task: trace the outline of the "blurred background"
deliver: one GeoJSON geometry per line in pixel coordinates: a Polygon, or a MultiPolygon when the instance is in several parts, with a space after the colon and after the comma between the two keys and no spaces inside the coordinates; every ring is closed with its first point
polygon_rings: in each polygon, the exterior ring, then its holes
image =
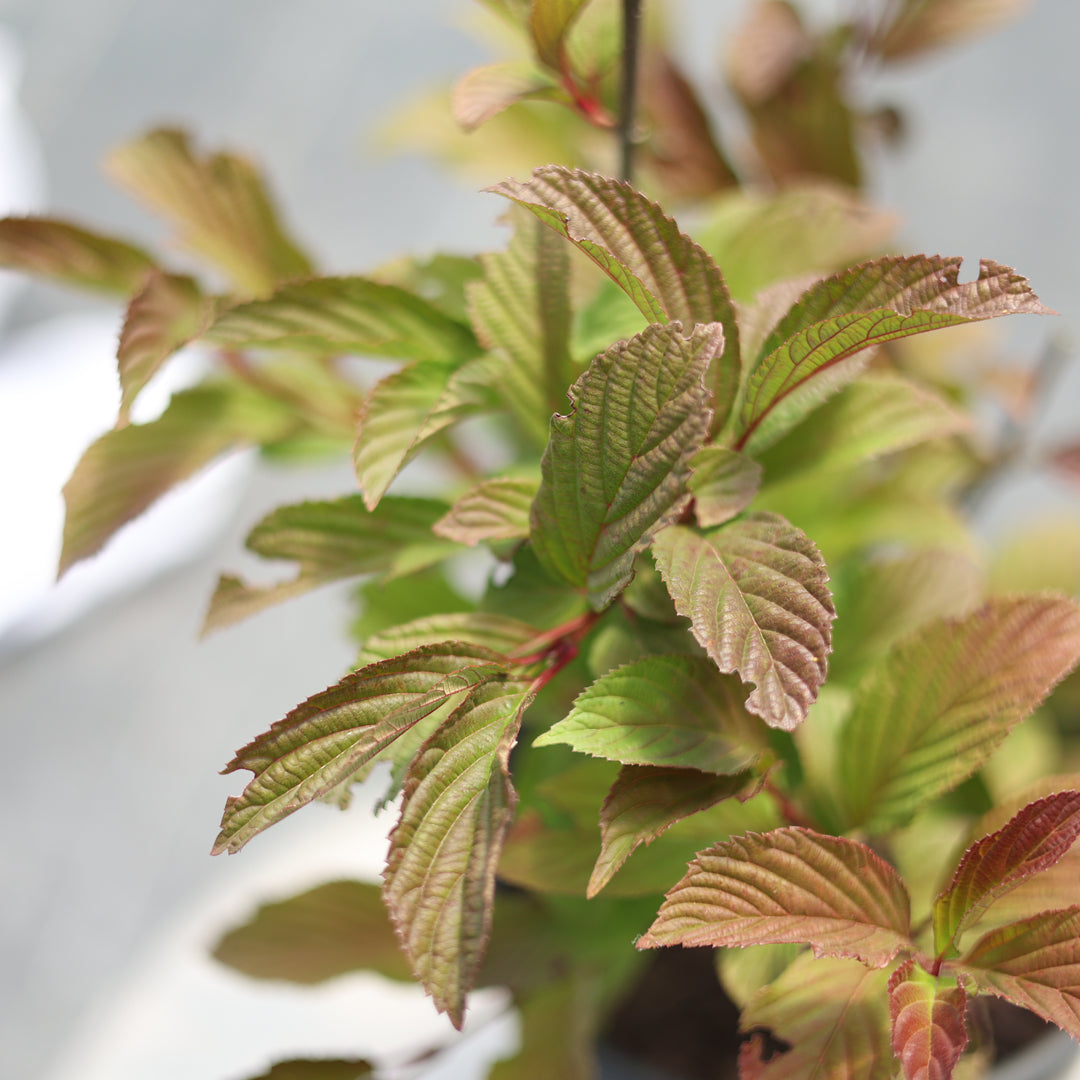
{"type": "MultiPolygon", "coordinates": [[[[271,469],[250,457],[236,457],[53,589],[61,516],[59,487],[83,447],[114,422],[116,400],[113,352],[121,310],[59,289],[0,280],[0,484],[5,506],[0,577],[0,719],[7,755],[0,805],[0,1076],[14,1080],[240,1079],[278,1057],[305,1052],[405,1056],[409,1038],[441,1037],[450,1031],[418,995],[356,976],[309,994],[243,982],[204,959],[205,947],[260,900],[343,874],[376,877],[388,820],[371,821],[362,802],[345,815],[319,808],[289,819],[236,860],[207,857],[224,800],[238,785],[216,773],[237,747],[314,691],[336,680],[352,659],[345,588],[324,589],[199,643],[200,622],[219,570],[244,570],[242,538],[268,508],[285,501],[345,493],[355,485],[348,467],[271,469]]],[[[0,0],[0,211],[45,212],[149,244],[162,240],[163,227],[107,183],[97,166],[106,150],[161,122],[188,127],[203,147],[240,149],[261,162],[293,231],[330,272],[363,272],[402,252],[472,251],[501,245],[497,200],[418,154],[380,152],[390,109],[492,57],[467,30],[468,0],[306,0],[0,0]]],[[[1080,331],[1080,137],[1076,118],[1080,73],[1074,57],[1080,8],[1063,0],[1037,0],[1027,17],[997,33],[874,79],[873,95],[903,108],[908,122],[904,147],[873,161],[871,192],[903,218],[902,249],[992,257],[1024,272],[1061,321],[1016,320],[1014,347],[1034,352],[1050,337],[1080,331]]],[[[671,2],[671,32],[688,69],[706,86],[716,86],[723,42],[745,10],[743,0],[671,2]]],[[[498,996],[478,1002],[470,1062],[513,1045],[513,1023],[496,1019],[498,996]]],[[[1080,379],[1074,362],[1058,388],[1044,436],[1075,431],[1080,417],[1080,379]]],[[[1060,492],[1034,487],[1018,472],[1014,485],[1030,508],[1061,502],[1060,492]]],[[[466,1078],[479,1067],[461,1060],[429,1075],[466,1078]]],[[[860,6],[823,0],[805,6],[826,13],[860,6]]],[[[990,504],[986,528],[1008,524],[990,504]]],[[[175,378],[199,369],[193,354],[175,378]]]]}

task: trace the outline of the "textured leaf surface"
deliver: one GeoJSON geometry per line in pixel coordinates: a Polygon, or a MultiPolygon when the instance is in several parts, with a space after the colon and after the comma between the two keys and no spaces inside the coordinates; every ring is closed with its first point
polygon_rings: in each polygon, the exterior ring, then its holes
{"type": "Polygon", "coordinates": [[[531,505],[536,496],[538,486],[535,480],[523,478],[498,477],[481,482],[456,501],[446,515],[435,524],[434,529],[437,535],[462,543],[474,545],[478,543],[525,538],[529,535],[531,505]]]}
{"type": "Polygon", "coordinates": [[[375,1075],[373,1066],[368,1062],[361,1059],[289,1059],[277,1063],[267,1072],[262,1074],[253,1080],[364,1080],[375,1075]]]}
{"type": "Polygon", "coordinates": [[[751,833],[716,845],[698,854],[684,878],[669,892],[647,934],[637,943],[640,949],[676,944],[691,946],[737,946],[798,942],[812,945],[816,957],[854,957],[873,967],[881,967],[909,943],[909,902],[905,887],[894,869],[862,843],[791,826],[763,834],[751,833]]]}
{"type": "Polygon", "coordinates": [[[965,1024],[966,994],[962,986],[950,977],[935,977],[924,972],[911,960],[894,971],[888,985],[890,1014],[892,1022],[892,1048],[901,1064],[906,1080],[949,1080],[967,1043],[967,1033],[965,1024]]]}
{"type": "Polygon", "coordinates": [[[652,551],[679,613],[691,618],[692,632],[722,672],[737,672],[742,680],[756,685],[745,706],[773,727],[792,730],[804,719],[825,676],[834,612],[825,565],[815,547],[801,531],[776,514],[753,514],[703,536],[684,526],[671,527],[658,536],[652,551]]]}
{"type": "Polygon", "coordinates": [[[533,742],[534,747],[565,743],[579,752],[627,764],[681,767],[719,774],[736,774],[750,767],[768,745],[763,725],[743,709],[743,690],[737,681],[719,674],[710,659],[676,655],[657,655],[632,663],[602,676],[577,698],[569,714],[533,742]]]}
{"type": "Polygon", "coordinates": [[[538,630],[518,620],[484,612],[460,612],[425,617],[402,624],[372,635],[365,641],[360,661],[367,663],[389,658],[424,645],[450,640],[482,646],[500,654],[511,654],[540,635],[538,630]]]}
{"type": "Polygon", "coordinates": [[[949,888],[938,897],[934,906],[935,949],[938,953],[953,945],[964,930],[978,921],[982,913],[994,900],[1033,876],[1053,866],[1064,856],[1080,834],[1080,790],[1060,792],[1028,804],[1000,830],[984,837],[965,852],[949,888]]]}
{"type": "Polygon", "coordinates": [[[460,79],[453,88],[451,106],[455,120],[467,132],[471,132],[516,102],[551,93],[553,85],[531,65],[518,62],[502,62],[473,69],[460,79]]]}
{"type": "Polygon", "coordinates": [[[962,619],[936,621],[919,630],[872,670],[860,684],[853,709],[840,739],[839,772],[848,804],[848,824],[884,828],[903,822],[914,810],[947,791],[975,771],[1019,721],[1029,714],[1080,658],[1080,610],[1074,602],[1048,595],[996,599],[962,619]]]}
{"type": "Polygon", "coordinates": [[[1080,1040],[1080,905],[1063,910],[1046,912],[1029,919],[998,928],[985,935],[960,962],[958,969],[973,977],[979,990],[1004,998],[1058,1025],[1075,1039],[1080,1040]]]}
{"type": "Polygon", "coordinates": [[[115,151],[107,161],[108,173],[178,228],[183,245],[218,266],[244,291],[258,296],[268,293],[278,281],[310,275],[312,265],[283,229],[265,187],[252,165],[240,157],[220,152],[201,159],[193,153],[186,133],[160,128],[115,151]]]}
{"type": "Polygon", "coordinates": [[[242,749],[224,770],[227,774],[245,768],[256,774],[240,796],[228,799],[214,853],[235,852],[259,832],[342,783],[409,728],[438,709],[461,703],[477,686],[499,675],[501,658],[481,648],[451,642],[424,648],[353,672],[333,686],[307,700],[242,749]]]}
{"type": "Polygon", "coordinates": [[[70,284],[125,296],[138,289],[144,277],[155,265],[150,255],[128,243],[99,235],[62,221],[36,217],[13,217],[0,220],[0,266],[70,284]]]}
{"type": "Polygon", "coordinates": [[[400,940],[414,972],[441,1011],[446,1011],[457,1028],[463,1023],[466,993],[474,986],[490,932],[496,867],[516,799],[509,775],[509,754],[517,736],[521,715],[530,700],[529,683],[505,679],[479,687],[423,747],[408,772],[400,820],[391,835],[383,893],[400,940]]]}
{"type": "Polygon", "coordinates": [[[688,497],[685,485],[690,459],[706,435],[710,416],[703,374],[720,338],[719,326],[698,326],[685,338],[679,324],[655,326],[599,355],[570,391],[573,412],[552,419],[551,441],[542,461],[543,480],[532,510],[532,544],[543,566],[559,579],[587,591],[592,607],[602,609],[632,578],[634,556],[648,545],[654,533],[678,514],[688,497]]]}
{"type": "Polygon", "coordinates": [[[750,505],[760,486],[762,469],[759,464],[731,450],[715,446],[702,447],[690,462],[693,470],[688,485],[694,497],[697,521],[705,528],[723,524],[743,511],[750,505]]]}

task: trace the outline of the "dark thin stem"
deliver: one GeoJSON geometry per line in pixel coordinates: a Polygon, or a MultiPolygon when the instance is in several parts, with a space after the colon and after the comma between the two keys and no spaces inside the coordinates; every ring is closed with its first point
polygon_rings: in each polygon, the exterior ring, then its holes
{"type": "Polygon", "coordinates": [[[620,151],[619,177],[626,182],[632,181],[633,171],[635,117],[637,90],[637,76],[642,0],[623,0],[622,84],[621,88],[618,127],[617,131],[620,151]]]}

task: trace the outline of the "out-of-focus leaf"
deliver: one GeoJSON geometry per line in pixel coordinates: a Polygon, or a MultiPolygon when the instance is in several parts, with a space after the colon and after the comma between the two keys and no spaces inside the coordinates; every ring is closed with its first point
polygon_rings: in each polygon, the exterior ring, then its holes
{"type": "Polygon", "coordinates": [[[967,999],[963,986],[953,977],[929,975],[910,960],[896,969],[889,981],[888,989],[890,1014],[892,1022],[892,1048],[901,1064],[906,1080],[950,1080],[968,1040],[964,1017],[967,999]]]}
{"type": "Polygon", "coordinates": [[[550,79],[542,75],[533,65],[517,62],[503,62],[472,69],[454,85],[451,102],[454,118],[464,131],[471,132],[510,106],[522,100],[552,96],[556,89],[550,79]]]}
{"type": "Polygon", "coordinates": [[[128,243],[93,233],[66,222],[36,217],[13,217],[0,220],[0,266],[69,284],[127,297],[139,288],[147,273],[156,267],[150,254],[128,243]]]}
{"type": "Polygon", "coordinates": [[[436,566],[388,580],[371,579],[360,585],[354,593],[359,605],[359,613],[350,628],[351,633],[361,644],[371,636],[416,619],[436,614],[460,613],[473,610],[475,605],[466,600],[448,581],[442,567],[436,566]]]}
{"type": "Polygon", "coordinates": [[[177,227],[183,244],[224,271],[243,293],[266,295],[282,280],[310,275],[313,269],[307,258],[286,233],[260,177],[249,162],[232,154],[218,153],[202,159],[193,153],[186,133],[160,128],[112,152],[105,167],[111,176],[177,227]]]}
{"type": "Polygon", "coordinates": [[[532,544],[541,563],[557,578],[587,592],[592,607],[602,610],[632,578],[634,556],[648,545],[654,534],[678,514],[688,498],[689,461],[707,434],[710,415],[703,375],[721,337],[718,325],[695,326],[687,337],[676,323],[649,327],[640,335],[601,354],[571,389],[572,414],[553,418],[551,441],[542,461],[543,480],[532,510],[532,544]]]}
{"type": "Polygon", "coordinates": [[[746,1007],[753,995],[778,979],[792,962],[804,951],[805,947],[795,944],[749,946],[739,949],[723,949],[716,952],[717,973],[726,993],[741,1010],[746,1007]]]}
{"type": "Polygon", "coordinates": [[[491,582],[480,603],[482,610],[522,620],[544,629],[559,625],[581,615],[588,605],[579,591],[548,574],[540,564],[530,545],[515,551],[512,562],[513,572],[508,580],[500,584],[491,582]]]}
{"type": "Polygon", "coordinates": [[[520,539],[528,536],[530,509],[537,493],[537,481],[524,478],[497,477],[482,481],[455,502],[445,516],[435,524],[434,530],[437,535],[465,544],[474,545],[483,542],[520,539]]]}
{"type": "Polygon", "coordinates": [[[997,593],[1051,589],[1070,595],[1080,594],[1080,522],[1071,516],[1024,522],[1022,527],[1006,537],[994,555],[989,574],[991,591],[997,593]]]}
{"type": "Polygon", "coordinates": [[[564,69],[565,41],[568,32],[588,0],[534,0],[530,8],[529,27],[538,58],[553,71],[561,73],[564,69]]]}
{"type": "Polygon", "coordinates": [[[396,656],[424,645],[451,640],[481,646],[499,654],[511,654],[537,637],[539,633],[536,629],[518,620],[483,612],[467,611],[457,613],[430,615],[392,627],[367,638],[359,658],[361,665],[396,656]]]}
{"type": "Polygon", "coordinates": [[[404,256],[382,265],[372,272],[371,279],[377,283],[395,286],[420,297],[451,318],[462,323],[467,323],[466,292],[468,285],[482,276],[481,267],[477,257],[440,253],[425,259],[404,256]]]}
{"type": "Polygon", "coordinates": [[[756,685],[744,706],[771,726],[792,731],[805,717],[825,676],[827,656],[831,648],[831,624],[835,614],[824,561],[804,533],[777,515],[755,513],[704,535],[680,525],[665,529],[653,543],[653,553],[678,612],[690,618],[695,637],[722,672],[737,672],[744,682],[756,685]]]}
{"type": "Polygon", "coordinates": [[[361,1059],[289,1059],[274,1064],[268,1072],[262,1074],[253,1080],[366,1080],[375,1075],[373,1065],[361,1059]]]}
{"type": "Polygon", "coordinates": [[[714,527],[725,523],[750,506],[760,486],[762,469],[759,464],[731,450],[716,446],[705,446],[691,460],[692,473],[688,485],[694,497],[696,518],[703,527],[714,527]]]}
{"type": "Polygon", "coordinates": [[[231,449],[274,441],[285,436],[297,425],[292,410],[238,383],[211,383],[175,394],[165,412],[157,419],[146,424],[130,425],[107,432],[88,447],[63,489],[67,509],[60,567],[61,575],[75,563],[96,553],[117,529],[140,514],[164,493],[231,449]]]}
{"type": "Polygon", "coordinates": [[[867,47],[886,60],[903,60],[914,57],[927,50],[951,44],[990,30],[1019,16],[1030,6],[1030,0],[904,0],[895,6],[895,17],[881,24],[867,47]]]}

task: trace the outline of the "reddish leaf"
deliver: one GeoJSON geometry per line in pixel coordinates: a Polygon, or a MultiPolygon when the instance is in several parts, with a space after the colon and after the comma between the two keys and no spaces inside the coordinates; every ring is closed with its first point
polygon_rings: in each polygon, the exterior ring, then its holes
{"type": "Polygon", "coordinates": [[[906,1080],[949,1080],[968,1041],[964,1019],[967,998],[963,987],[954,978],[929,976],[915,965],[914,961],[908,961],[895,971],[889,982],[889,1001],[892,1024],[892,1049],[900,1060],[906,1080]]]}

